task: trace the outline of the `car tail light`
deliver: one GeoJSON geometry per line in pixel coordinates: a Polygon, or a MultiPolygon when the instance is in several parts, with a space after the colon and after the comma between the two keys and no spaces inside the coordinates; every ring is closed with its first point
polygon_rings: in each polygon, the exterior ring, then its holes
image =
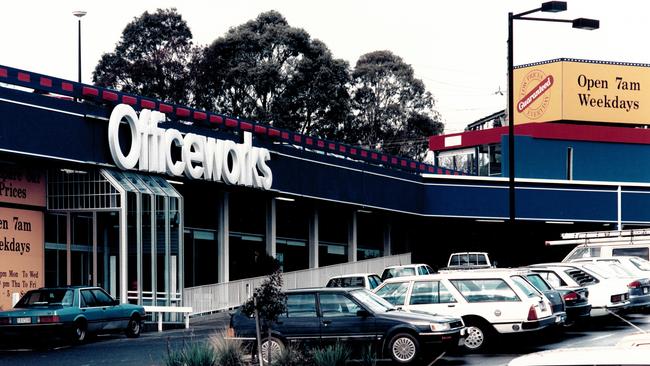
{"type": "Polygon", "coordinates": [[[228,327],[226,331],[226,336],[229,337],[235,337],[235,333],[234,328],[230,327],[228,327]]]}
{"type": "Polygon", "coordinates": [[[578,300],[579,297],[577,293],[575,292],[569,292],[563,295],[563,299],[566,301],[573,301],[578,300]]]}
{"type": "Polygon", "coordinates": [[[641,282],[637,281],[633,281],[626,286],[631,289],[636,289],[641,287],[641,282]]]}
{"type": "Polygon", "coordinates": [[[10,318],[6,317],[2,318],[0,318],[0,325],[6,325],[10,324],[10,318]]]}
{"type": "Polygon", "coordinates": [[[527,320],[529,321],[538,320],[538,318],[536,310],[534,305],[531,305],[530,309],[529,310],[527,320]]]}
{"type": "Polygon", "coordinates": [[[39,323],[56,323],[60,322],[60,317],[57,315],[54,315],[50,316],[40,316],[39,319],[39,323]]]}

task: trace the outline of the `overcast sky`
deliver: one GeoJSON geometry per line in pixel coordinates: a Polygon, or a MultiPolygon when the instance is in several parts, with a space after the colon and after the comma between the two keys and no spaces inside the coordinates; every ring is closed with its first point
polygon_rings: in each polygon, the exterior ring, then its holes
{"type": "MultiPolygon", "coordinates": [[[[153,12],[157,8],[176,7],[188,24],[193,34],[195,44],[206,45],[229,29],[255,17],[261,12],[273,9],[280,11],[288,20],[291,26],[303,28],[313,37],[322,40],[332,51],[335,57],[345,59],[353,66],[359,56],[370,51],[386,49],[393,51],[414,67],[417,77],[422,79],[435,97],[448,133],[460,131],[469,123],[505,107],[506,96],[496,92],[506,90],[507,84],[507,13],[525,11],[539,7],[542,1],[516,0],[392,0],[311,0],[167,1],[133,0],[91,1],[69,0],[50,1],[23,0],[2,2],[3,19],[0,23],[1,43],[0,64],[73,80],[77,78],[77,19],[71,14],[75,9],[89,12],[82,20],[82,57],[83,81],[90,84],[92,71],[102,53],[112,51],[126,24],[147,10],[153,12]]],[[[595,31],[573,30],[569,24],[520,21],[515,22],[515,65],[561,57],[645,63],[650,63],[650,23],[649,18],[650,2],[643,0],[569,0],[567,12],[547,16],[570,19],[580,17],[595,18],[601,20],[601,29],[595,31]]]]}

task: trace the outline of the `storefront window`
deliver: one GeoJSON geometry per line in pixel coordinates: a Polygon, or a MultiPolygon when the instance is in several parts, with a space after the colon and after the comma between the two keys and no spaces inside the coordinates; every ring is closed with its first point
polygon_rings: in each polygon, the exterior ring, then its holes
{"type": "Polygon", "coordinates": [[[319,207],[319,266],[324,266],[348,262],[348,228],[351,217],[351,209],[339,206],[323,205],[319,207]]]}
{"type": "Polygon", "coordinates": [[[266,226],[266,196],[255,192],[234,192],[229,194],[229,214],[230,234],[229,238],[230,272],[230,280],[234,280],[259,276],[268,273],[270,266],[266,252],[265,236],[266,226]]]}
{"type": "Polygon", "coordinates": [[[445,168],[460,171],[472,175],[476,175],[478,172],[476,151],[475,148],[470,148],[466,149],[462,149],[439,152],[436,157],[438,166],[445,168]]]}
{"type": "Polygon", "coordinates": [[[384,221],[384,217],[375,213],[357,212],[357,260],[361,260],[379,257],[383,256],[383,229],[385,225],[384,221]]]}
{"type": "Polygon", "coordinates": [[[276,258],[280,263],[282,269],[286,272],[309,268],[309,250],[308,246],[309,238],[309,216],[313,215],[312,208],[305,202],[300,200],[292,201],[276,200],[276,258]]]}

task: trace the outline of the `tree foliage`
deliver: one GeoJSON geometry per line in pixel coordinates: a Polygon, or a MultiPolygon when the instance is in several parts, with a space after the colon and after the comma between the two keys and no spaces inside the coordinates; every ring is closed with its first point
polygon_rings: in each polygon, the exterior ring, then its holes
{"type": "Polygon", "coordinates": [[[187,24],[175,8],[169,9],[159,9],[154,13],[145,12],[127,25],[123,31],[122,35],[113,52],[103,54],[93,73],[93,82],[97,85],[156,98],[180,104],[187,104],[190,98],[188,96],[189,64],[192,52],[192,34],[187,24]]]}
{"type": "Polygon", "coordinates": [[[194,91],[198,107],[273,124],[278,127],[290,129],[305,133],[316,134],[334,130],[336,123],[345,119],[349,110],[349,97],[346,86],[350,79],[347,62],[333,58],[327,47],[320,41],[311,39],[308,33],[302,29],[291,27],[283,16],[274,10],[261,14],[255,19],[232,29],[205,48],[193,63],[194,91]]]}
{"type": "Polygon", "coordinates": [[[439,115],[434,109],[434,100],[431,93],[427,91],[423,82],[415,77],[413,68],[396,55],[389,51],[375,51],[361,56],[357,62],[353,73],[352,96],[353,116],[350,124],[340,132],[341,137],[345,140],[380,149],[389,153],[417,158],[421,158],[427,149],[427,137],[442,132],[444,126],[439,120],[439,115]]]}

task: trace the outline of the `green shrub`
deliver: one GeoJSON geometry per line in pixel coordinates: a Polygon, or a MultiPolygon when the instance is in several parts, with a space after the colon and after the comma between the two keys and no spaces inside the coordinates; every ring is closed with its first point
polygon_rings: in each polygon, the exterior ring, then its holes
{"type": "Polygon", "coordinates": [[[210,342],[215,354],[215,365],[222,366],[241,366],[245,365],[244,359],[244,352],[241,341],[228,338],[225,333],[221,333],[210,336],[210,342]]]}
{"type": "Polygon", "coordinates": [[[372,345],[369,345],[363,349],[361,355],[360,362],[359,364],[363,366],[376,366],[377,364],[377,354],[375,350],[373,349],[372,345]]]}
{"type": "Polygon", "coordinates": [[[298,347],[286,347],[276,358],[272,360],[272,366],[307,366],[314,365],[310,357],[298,347]]]}
{"type": "Polygon", "coordinates": [[[340,343],[336,343],[336,344],[332,346],[328,346],[314,351],[313,356],[313,361],[316,366],[344,366],[350,355],[349,349],[340,343]]]}
{"type": "Polygon", "coordinates": [[[215,366],[215,353],[211,345],[205,342],[194,342],[192,343],[186,343],[178,350],[173,350],[168,346],[167,354],[164,359],[164,364],[167,366],[215,366]]]}

